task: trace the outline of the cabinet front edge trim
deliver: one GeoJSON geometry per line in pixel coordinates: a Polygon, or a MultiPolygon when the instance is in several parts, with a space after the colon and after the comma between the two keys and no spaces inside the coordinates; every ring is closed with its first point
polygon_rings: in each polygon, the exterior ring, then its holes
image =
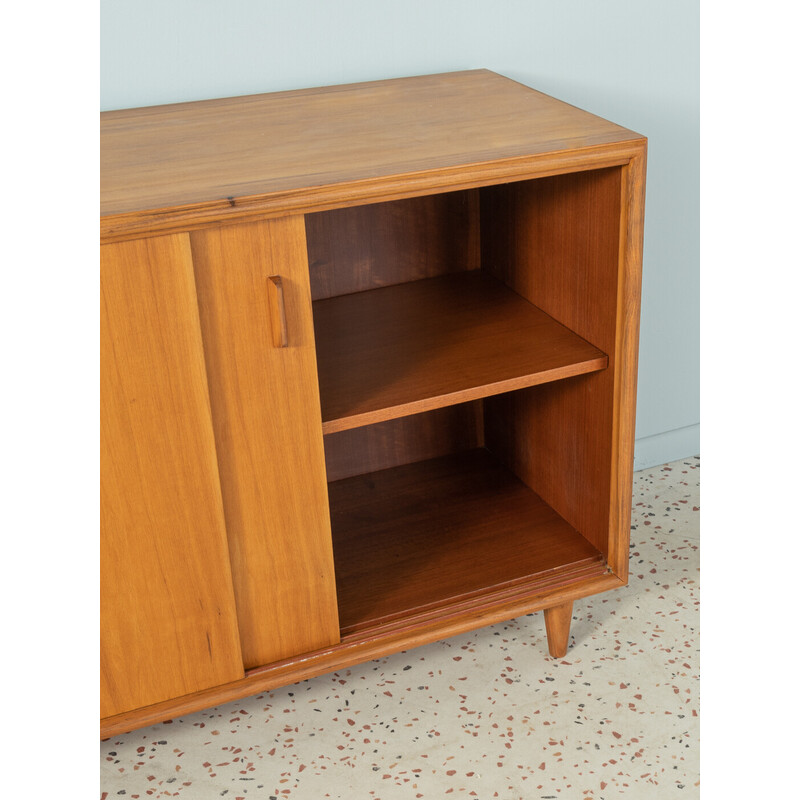
{"type": "Polygon", "coordinates": [[[495,160],[474,164],[430,170],[414,174],[402,174],[243,197],[227,198],[195,204],[142,211],[134,211],[102,216],[100,220],[101,241],[105,243],[193,230],[211,225],[236,223],[255,219],[266,219],[421,196],[616,166],[624,166],[644,151],[647,140],[642,138],[580,149],[495,160]]]}

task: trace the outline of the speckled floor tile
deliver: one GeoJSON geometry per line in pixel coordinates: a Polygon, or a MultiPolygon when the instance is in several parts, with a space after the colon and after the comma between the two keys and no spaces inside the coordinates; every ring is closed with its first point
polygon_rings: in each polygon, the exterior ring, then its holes
{"type": "Polygon", "coordinates": [[[700,504],[699,491],[699,457],[692,457],[634,474],[633,499],[632,539],[636,537],[637,526],[671,534],[678,534],[694,539],[699,539],[698,513],[700,504]]]}
{"type": "Polygon", "coordinates": [[[149,798],[301,800],[332,798],[383,800],[456,797],[507,800],[561,798],[664,800],[699,797],[699,458],[690,458],[635,474],[629,586],[575,603],[570,648],[564,660],[548,657],[543,616],[537,613],[114,738],[101,743],[101,798],[149,798]]]}

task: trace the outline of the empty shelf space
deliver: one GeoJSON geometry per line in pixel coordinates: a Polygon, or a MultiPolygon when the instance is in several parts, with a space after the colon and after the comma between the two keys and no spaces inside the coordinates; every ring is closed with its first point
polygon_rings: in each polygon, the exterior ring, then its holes
{"type": "Polygon", "coordinates": [[[323,426],[324,433],[344,430],[606,368],[608,356],[498,281],[478,271],[469,271],[316,301],[313,306],[323,426]]]}
{"type": "Polygon", "coordinates": [[[329,486],[339,618],[343,637],[430,612],[447,613],[447,609],[502,593],[522,595],[606,573],[604,557],[549,506],[483,448],[332,482],[329,486]]]}

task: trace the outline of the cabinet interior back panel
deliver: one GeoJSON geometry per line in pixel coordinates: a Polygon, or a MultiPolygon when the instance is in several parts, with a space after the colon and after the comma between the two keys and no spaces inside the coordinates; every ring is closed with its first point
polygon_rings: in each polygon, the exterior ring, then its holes
{"type": "Polygon", "coordinates": [[[305,215],[312,297],[316,300],[477,268],[480,264],[478,190],[468,190],[332,210],[305,215]]]}

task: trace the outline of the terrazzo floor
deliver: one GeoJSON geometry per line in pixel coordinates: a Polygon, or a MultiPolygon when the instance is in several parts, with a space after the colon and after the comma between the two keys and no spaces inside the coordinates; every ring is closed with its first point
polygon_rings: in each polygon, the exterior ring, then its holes
{"type": "Polygon", "coordinates": [[[699,797],[699,456],[635,473],[630,582],[627,587],[574,603],[570,648],[564,660],[548,657],[543,614],[533,614],[110,739],[101,743],[101,798],[167,798],[249,800],[317,800],[339,798],[372,800],[468,798],[534,799],[693,798],[699,797]]]}

